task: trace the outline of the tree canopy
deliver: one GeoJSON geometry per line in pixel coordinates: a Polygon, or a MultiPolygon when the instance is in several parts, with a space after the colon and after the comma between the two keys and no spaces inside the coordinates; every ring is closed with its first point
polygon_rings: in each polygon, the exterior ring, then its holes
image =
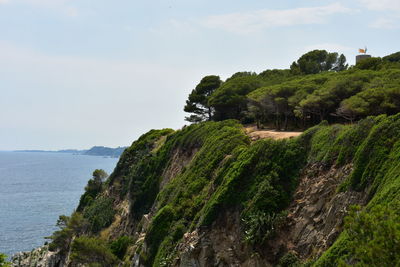
{"type": "Polygon", "coordinates": [[[293,73],[312,74],[319,73],[325,71],[341,71],[347,69],[348,65],[346,63],[346,57],[342,54],[335,53],[337,52],[330,53],[325,50],[313,50],[301,56],[297,61],[298,62],[293,62],[290,68],[293,73]]]}
{"type": "Polygon", "coordinates": [[[220,86],[222,82],[219,76],[211,75],[203,78],[197,86],[192,91],[189,95],[184,108],[184,112],[193,113],[190,116],[185,118],[188,122],[198,122],[212,119],[213,113],[212,107],[208,104],[210,95],[220,86]]]}
{"type": "Polygon", "coordinates": [[[236,119],[244,123],[256,123],[260,128],[264,125],[278,129],[303,128],[317,124],[324,120],[331,122],[353,122],[371,115],[388,114],[394,114],[400,111],[400,52],[381,58],[371,58],[363,60],[356,65],[349,68],[344,55],[323,50],[313,50],[303,55],[288,69],[275,69],[263,71],[259,74],[247,71],[237,72],[223,82],[215,75],[204,77],[189,96],[184,110],[192,114],[187,120],[191,122],[198,122],[206,120],[215,120],[236,119]]]}

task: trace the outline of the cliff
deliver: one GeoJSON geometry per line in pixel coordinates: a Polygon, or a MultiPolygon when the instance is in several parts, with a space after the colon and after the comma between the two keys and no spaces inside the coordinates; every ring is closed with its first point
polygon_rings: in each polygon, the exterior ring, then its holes
{"type": "MultiPolygon", "coordinates": [[[[299,136],[281,140],[265,139],[255,140],[248,136],[242,125],[233,120],[195,124],[176,131],[168,129],[151,131],[142,136],[124,151],[113,173],[96,191],[88,185],[77,212],[60,224],[60,230],[54,234],[51,249],[63,262],[44,266],[82,265],[99,266],[298,266],[370,265],[380,261],[383,265],[396,262],[399,258],[396,242],[399,238],[399,199],[400,115],[390,116],[383,115],[365,119],[354,125],[328,125],[324,123],[311,128],[299,136]],[[369,247],[374,249],[366,253],[369,247]]],[[[13,266],[31,266],[15,260],[13,266]]]]}

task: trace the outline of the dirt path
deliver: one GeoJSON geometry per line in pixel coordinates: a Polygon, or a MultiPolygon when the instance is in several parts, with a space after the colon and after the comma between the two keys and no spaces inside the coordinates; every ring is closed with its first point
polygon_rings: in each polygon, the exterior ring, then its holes
{"type": "Polygon", "coordinates": [[[245,127],[245,131],[246,133],[251,139],[253,141],[260,139],[270,138],[278,140],[279,139],[283,139],[296,137],[302,134],[302,132],[293,132],[285,131],[267,130],[258,130],[256,126],[248,126],[250,127],[245,127]]]}

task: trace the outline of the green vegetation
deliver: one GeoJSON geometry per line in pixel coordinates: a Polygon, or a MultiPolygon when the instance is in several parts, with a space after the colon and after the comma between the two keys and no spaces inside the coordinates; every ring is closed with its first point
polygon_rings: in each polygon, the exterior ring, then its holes
{"type": "MultiPolygon", "coordinates": [[[[197,151],[196,155],[188,166],[170,182],[165,187],[158,195],[159,210],[154,219],[146,236],[146,240],[152,244],[148,258],[149,266],[154,259],[156,259],[156,266],[168,256],[161,253],[171,251],[165,247],[180,239],[185,231],[188,230],[195,218],[199,218],[201,214],[201,209],[207,201],[207,192],[213,184],[213,178],[220,168],[221,162],[237,148],[248,145],[248,138],[243,134],[240,126],[237,122],[231,121],[225,121],[220,123],[211,122],[193,125],[185,128],[168,137],[164,145],[153,158],[153,161],[166,162],[175,151],[182,150],[187,151],[188,155],[197,151]],[[160,245],[158,241],[167,240],[160,245]]],[[[156,179],[157,188],[160,183],[161,175],[156,177],[152,176],[156,179]]],[[[151,166],[161,166],[155,162],[150,163],[151,166]]],[[[145,187],[142,191],[148,191],[145,187]]],[[[154,201],[150,199],[146,201],[154,201]]]]}
{"type": "Polygon", "coordinates": [[[82,264],[90,266],[102,266],[106,267],[113,266],[117,266],[118,260],[106,243],[100,239],[82,236],[74,239],[71,246],[71,253],[70,257],[72,264],[76,265],[78,264],[82,264]]]}
{"type": "Polygon", "coordinates": [[[74,236],[78,235],[86,231],[88,227],[88,223],[79,212],[74,212],[70,217],[63,215],[59,216],[56,226],[61,229],[56,231],[50,237],[46,237],[52,241],[49,246],[49,251],[58,251],[63,254],[67,253],[70,247],[70,244],[74,236]]]}
{"type": "Polygon", "coordinates": [[[111,198],[101,196],[101,197],[95,199],[89,206],[84,209],[83,213],[83,217],[88,220],[89,224],[89,228],[92,232],[96,233],[103,229],[111,224],[114,218],[115,212],[113,205],[113,199],[111,198]]]}
{"type": "MultiPolygon", "coordinates": [[[[282,222],[283,212],[290,202],[301,169],[309,164],[320,163],[328,168],[333,165],[354,164],[354,173],[341,185],[340,190],[368,190],[371,200],[370,205],[390,204],[397,196],[400,185],[396,179],[399,173],[398,160],[400,153],[400,115],[392,116],[381,115],[377,117],[370,117],[352,125],[330,125],[325,121],[309,129],[298,138],[278,141],[270,140],[260,140],[251,144],[237,121],[207,122],[191,125],[175,132],[170,130],[152,131],[143,136],[125,151],[114,173],[106,183],[116,190],[112,196],[107,196],[101,192],[92,203],[84,208],[83,213],[90,234],[95,234],[109,225],[114,220],[115,208],[112,202],[127,195],[121,181],[130,183],[128,189],[131,206],[131,220],[136,223],[153,208],[157,211],[152,219],[145,238],[147,249],[141,252],[141,260],[148,266],[161,266],[170,264],[175,256],[175,247],[185,232],[189,232],[199,227],[210,225],[228,211],[239,211],[242,221],[243,241],[253,245],[255,249],[274,235],[274,231],[282,222]],[[176,154],[192,160],[189,164],[174,174],[173,179],[163,184],[165,172],[176,154]]],[[[330,266],[334,266],[345,260],[352,248],[348,232],[344,231],[337,241],[314,265],[319,266],[332,262],[330,266]]],[[[111,239],[110,251],[120,259],[125,257],[129,237],[111,239]]]]}
{"type": "Polygon", "coordinates": [[[336,71],[340,71],[345,70],[349,67],[346,63],[346,58],[342,53],[339,57],[338,53],[329,53],[324,50],[313,50],[301,56],[297,61],[292,63],[290,67],[291,71],[295,73],[310,74],[316,74],[325,71],[329,71],[331,70],[336,71]]]}
{"type": "Polygon", "coordinates": [[[279,227],[285,219],[287,214],[285,213],[280,214],[274,213],[271,215],[260,211],[246,216],[248,217],[243,220],[245,228],[245,240],[250,243],[254,245],[261,245],[268,239],[272,238],[273,234],[275,233],[275,229],[279,227]]]}
{"type": "MultiPolygon", "coordinates": [[[[218,82],[213,83],[212,90],[207,90],[207,96],[200,97],[203,109],[198,109],[199,114],[203,114],[206,106],[209,115],[198,119],[188,120],[192,122],[204,121],[205,119],[219,121],[227,119],[236,119],[244,123],[256,123],[258,127],[267,126],[272,126],[279,130],[293,128],[304,128],[315,125],[326,119],[330,123],[339,123],[354,122],[372,115],[387,114],[391,115],[400,112],[400,69],[399,52],[382,58],[372,58],[364,60],[355,66],[348,69],[345,56],[334,53],[329,53],[324,50],[314,50],[303,55],[287,70],[267,70],[259,74],[248,72],[242,72],[236,73],[224,82],[220,81],[218,76],[206,76],[204,80],[214,77],[218,77],[218,82]]],[[[189,109],[190,104],[198,98],[194,90],[189,96],[185,111],[195,113],[196,108],[189,109]]],[[[202,86],[202,81],[198,86],[202,86]]]]}
{"type": "Polygon", "coordinates": [[[134,187],[139,189],[143,184],[146,177],[146,165],[148,161],[150,161],[153,156],[163,144],[165,141],[167,136],[174,132],[172,129],[164,129],[162,130],[152,130],[142,136],[124,151],[114,171],[110,176],[108,182],[110,186],[114,186],[118,188],[119,194],[122,198],[127,194],[130,188],[134,187]],[[134,164],[135,170],[130,169],[134,164]]]}
{"type": "Polygon", "coordinates": [[[6,261],[7,257],[5,254],[0,253],[0,267],[9,267],[11,266],[9,262],[6,261]]]}
{"type": "MultiPolygon", "coordinates": [[[[361,266],[387,266],[377,264],[381,258],[376,255],[382,255],[382,261],[387,261],[393,264],[397,262],[397,254],[391,252],[391,242],[396,242],[400,222],[398,218],[400,207],[397,203],[400,199],[398,193],[400,189],[400,166],[398,160],[400,156],[400,137],[399,132],[400,114],[393,116],[383,115],[361,121],[358,125],[347,127],[342,127],[331,140],[332,145],[320,146],[318,152],[325,151],[333,163],[353,162],[354,169],[348,180],[342,184],[341,190],[351,189],[355,190],[366,191],[370,200],[364,211],[354,210],[350,213],[350,217],[346,221],[345,230],[330,249],[316,262],[314,266],[338,266],[339,263],[352,265],[357,264],[361,266]],[[367,246],[371,246],[371,250],[366,250],[367,246]],[[379,250],[379,254],[371,253],[379,250]],[[386,255],[391,254],[392,258],[386,255]]],[[[334,127],[322,126],[316,126],[323,131],[334,127]]],[[[317,131],[314,137],[319,136],[317,131]]]]}
{"type": "MultiPolygon", "coordinates": [[[[184,110],[192,114],[187,120],[196,123],[175,131],[170,129],[152,130],[142,136],[124,151],[114,171],[105,182],[106,174],[99,170],[95,171],[85,190],[77,210],[71,217],[61,216],[58,225],[61,229],[53,234],[51,248],[63,251],[72,250],[71,259],[78,264],[91,264],[95,266],[111,266],[130,261],[135,248],[144,266],[169,266],[176,257],[177,247],[185,233],[212,226],[216,222],[231,214],[240,216],[243,241],[258,253],[262,245],[274,235],[286,216],[285,210],[291,201],[301,170],[314,164],[326,169],[351,164],[354,172],[339,186],[338,191],[354,190],[364,192],[369,201],[366,207],[353,209],[347,218],[342,233],[330,249],[314,262],[309,262],[308,266],[368,265],[377,266],[381,256],[385,266],[395,264],[399,259],[398,250],[400,205],[396,204],[400,199],[400,114],[394,115],[400,111],[400,67],[397,53],[381,59],[371,59],[347,70],[344,56],[317,50],[304,55],[287,70],[268,70],[258,74],[250,72],[237,72],[223,83],[218,76],[206,76],[191,93],[184,110]],[[250,122],[282,129],[310,127],[298,138],[282,140],[260,140],[252,142],[244,132],[242,124],[250,122]],[[147,233],[141,239],[136,236],[135,231],[147,233]],[[131,232],[123,232],[128,227],[131,232]]],[[[279,260],[278,266],[302,266],[296,254],[288,253],[279,260]]]]}
{"type": "Polygon", "coordinates": [[[400,262],[400,206],[396,202],[393,206],[377,205],[367,211],[361,211],[361,207],[357,206],[352,209],[345,221],[346,229],[349,239],[348,245],[352,261],[357,262],[357,265],[366,266],[389,266],[400,262]]]}
{"type": "Polygon", "coordinates": [[[108,177],[108,175],[104,170],[100,169],[96,169],[92,174],[93,178],[89,180],[84,193],[81,197],[80,200],[77,210],[79,212],[83,211],[85,207],[90,205],[100,192],[102,191],[103,185],[104,180],[108,177]]]}
{"type": "Polygon", "coordinates": [[[123,260],[129,245],[132,243],[132,239],[130,237],[126,236],[121,236],[111,243],[110,246],[111,252],[115,255],[121,260],[123,260]]]}
{"type": "Polygon", "coordinates": [[[297,257],[296,255],[290,252],[286,254],[280,259],[278,264],[277,267],[302,267],[304,266],[297,257]]]}
{"type": "Polygon", "coordinates": [[[190,122],[198,122],[212,119],[212,109],[208,102],[210,95],[220,86],[222,82],[219,76],[205,76],[196,87],[190,94],[184,108],[184,112],[195,113],[189,117],[184,118],[190,122]]]}
{"type": "Polygon", "coordinates": [[[214,119],[218,121],[228,119],[240,119],[244,117],[244,114],[247,109],[247,99],[246,95],[251,92],[265,84],[264,83],[263,80],[257,76],[251,75],[246,76],[241,76],[234,78],[230,79],[224,83],[210,96],[209,103],[211,107],[215,110],[214,119]]]}

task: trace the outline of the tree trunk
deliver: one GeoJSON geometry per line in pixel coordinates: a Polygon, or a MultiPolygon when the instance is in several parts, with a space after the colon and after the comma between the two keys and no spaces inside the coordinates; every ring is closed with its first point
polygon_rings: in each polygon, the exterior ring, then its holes
{"type": "Polygon", "coordinates": [[[288,116],[285,114],[284,130],[286,131],[287,130],[288,122],[288,116]]]}
{"type": "Polygon", "coordinates": [[[211,121],[212,120],[212,116],[211,107],[208,107],[208,120],[211,121]]]}

